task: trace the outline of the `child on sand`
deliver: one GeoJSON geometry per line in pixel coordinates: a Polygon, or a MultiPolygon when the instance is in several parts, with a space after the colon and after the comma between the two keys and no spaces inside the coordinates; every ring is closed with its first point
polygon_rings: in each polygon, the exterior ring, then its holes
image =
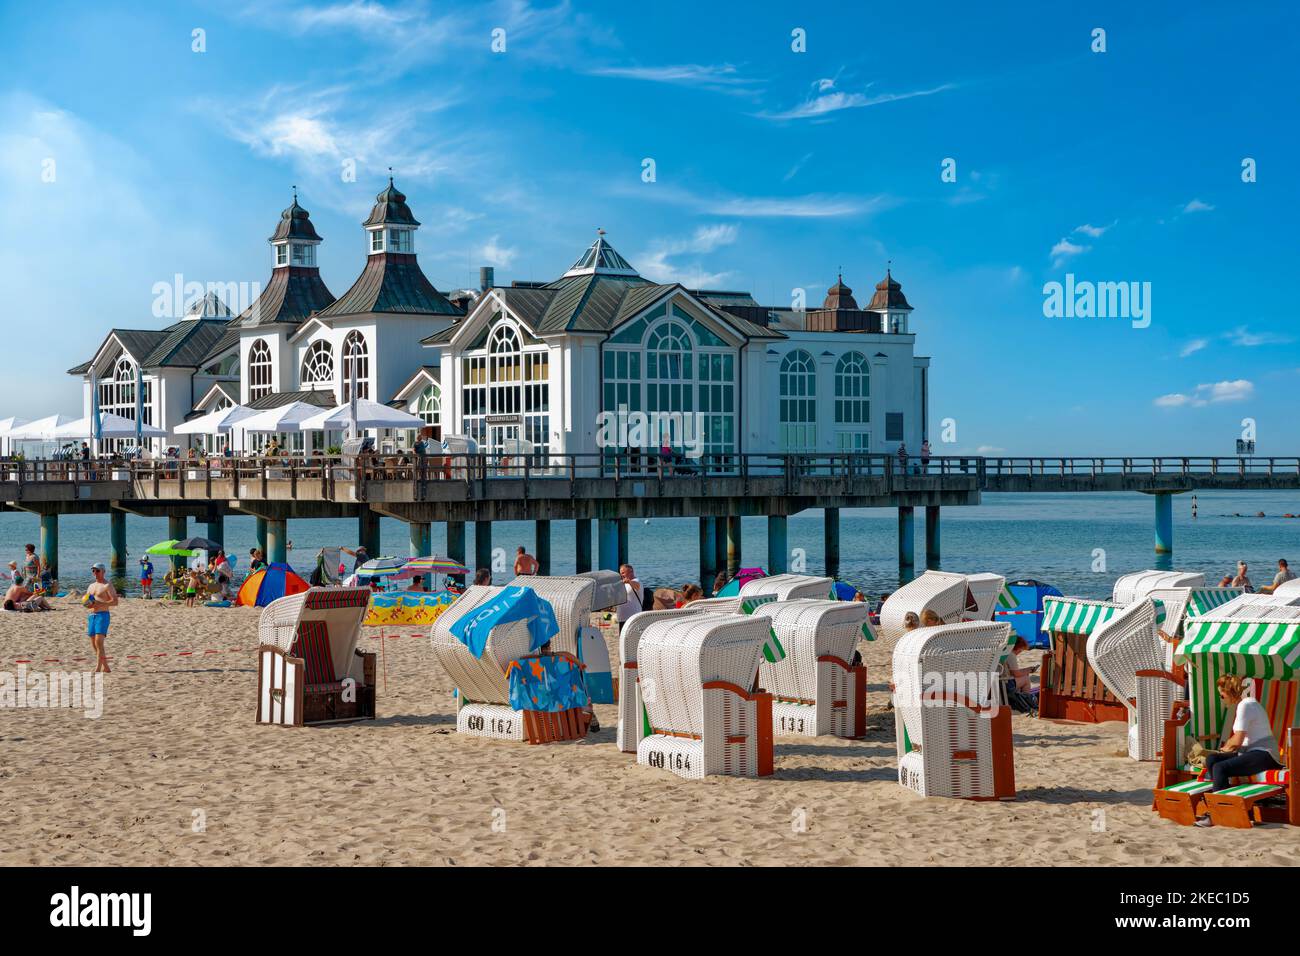
{"type": "Polygon", "coordinates": [[[143,599],[152,599],[152,587],[154,572],[154,568],[151,561],[146,555],[140,558],[140,579],[143,599]]]}
{"type": "Polygon", "coordinates": [[[185,602],[187,607],[194,607],[200,583],[199,573],[197,569],[190,569],[187,576],[186,583],[186,600],[185,602]]]}
{"type": "Polygon", "coordinates": [[[110,608],[118,606],[119,601],[118,596],[112,584],[105,579],[105,568],[102,563],[92,565],[93,582],[88,588],[83,603],[88,612],[87,632],[97,657],[96,673],[110,673],[106,652],[106,642],[110,621],[110,608]]]}

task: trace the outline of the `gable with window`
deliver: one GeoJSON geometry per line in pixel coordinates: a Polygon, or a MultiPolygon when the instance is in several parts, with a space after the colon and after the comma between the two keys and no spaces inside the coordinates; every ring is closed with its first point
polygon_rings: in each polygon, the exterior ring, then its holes
{"type": "Polygon", "coordinates": [[[262,339],[257,339],[250,348],[248,362],[249,386],[249,400],[254,401],[272,392],[274,387],[272,354],[268,343],[262,339]]]}

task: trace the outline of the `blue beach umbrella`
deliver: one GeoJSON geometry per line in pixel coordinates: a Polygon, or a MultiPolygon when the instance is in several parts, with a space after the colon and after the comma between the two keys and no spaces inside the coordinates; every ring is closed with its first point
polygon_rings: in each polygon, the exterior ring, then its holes
{"type": "Polygon", "coordinates": [[[483,654],[489,634],[493,628],[516,621],[526,621],[530,634],[530,650],[535,651],[559,633],[559,627],[550,603],[539,597],[533,589],[521,586],[505,588],[494,598],[453,623],[450,628],[452,635],[463,642],[477,658],[483,654]]]}

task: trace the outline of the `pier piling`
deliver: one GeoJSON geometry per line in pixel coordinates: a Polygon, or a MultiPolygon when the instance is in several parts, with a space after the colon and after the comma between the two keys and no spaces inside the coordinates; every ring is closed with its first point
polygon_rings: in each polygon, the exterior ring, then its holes
{"type": "Polygon", "coordinates": [[[268,563],[287,563],[287,521],[283,519],[267,519],[267,549],[266,554],[268,563]]]}
{"type": "Polygon", "coordinates": [[[618,519],[618,566],[620,567],[624,564],[629,563],[629,555],[630,551],[629,542],[629,518],[623,517],[618,519]]]}
{"type": "MultiPolygon", "coordinates": [[[[48,563],[53,578],[57,579],[59,559],[58,552],[58,513],[41,513],[40,518],[40,552],[42,560],[48,563]]],[[[34,589],[38,582],[25,582],[27,586],[34,589]]]]}
{"type": "Polygon", "coordinates": [[[830,577],[839,578],[840,558],[840,508],[824,508],[824,534],[825,574],[830,577]]]}
{"type": "Polygon", "coordinates": [[[255,535],[257,548],[265,555],[267,552],[267,519],[258,516],[255,520],[255,535]]]}
{"type": "Polygon", "coordinates": [[[616,519],[600,518],[598,522],[598,562],[600,570],[618,570],[618,524],[616,519]]]}
{"type": "Polygon", "coordinates": [[[788,553],[787,518],[782,515],[772,515],[768,517],[767,552],[768,573],[773,575],[788,573],[788,553]]]}
{"type": "Polygon", "coordinates": [[[206,522],[206,529],[205,536],[217,544],[224,550],[224,517],[218,516],[206,522]]]}
{"type": "Polygon", "coordinates": [[[446,526],[447,556],[462,565],[466,565],[466,542],[465,523],[461,521],[447,521],[446,526]]]}
{"type": "Polygon", "coordinates": [[[717,571],[716,564],[716,547],[714,518],[702,517],[698,519],[699,525],[699,552],[701,587],[705,597],[713,597],[712,588],[717,571]]]}
{"type": "Polygon", "coordinates": [[[432,522],[410,522],[409,527],[410,557],[423,557],[432,555],[432,522]]]}
{"type": "MultiPolygon", "coordinates": [[[[168,516],[168,539],[179,540],[188,537],[187,526],[187,517],[183,516],[168,516]]],[[[172,556],[171,562],[173,570],[178,571],[186,568],[186,562],[184,556],[172,556]]]]}
{"type": "Polygon", "coordinates": [[[538,563],[538,574],[543,575],[551,575],[551,524],[549,520],[540,519],[535,522],[535,556],[538,563]]]}
{"type": "Polygon", "coordinates": [[[911,568],[915,565],[914,552],[914,508],[910,506],[899,506],[898,511],[898,553],[900,572],[905,568],[911,568]]]}
{"type": "Polygon", "coordinates": [[[380,531],[380,515],[364,505],[360,509],[358,515],[358,539],[360,544],[364,546],[372,559],[380,556],[382,549],[380,531]]]}
{"type": "Polygon", "coordinates": [[[1172,494],[1168,493],[1156,493],[1154,497],[1155,501],[1155,552],[1162,554],[1173,554],[1173,533],[1172,494]]]}
{"type": "Polygon", "coordinates": [[[592,542],[591,519],[575,519],[575,572],[580,574],[592,571],[592,542]]]}
{"type": "Polygon", "coordinates": [[[123,572],[127,567],[126,522],[126,513],[118,510],[111,510],[110,515],[110,569],[115,572],[123,572]]]}
{"type": "Polygon", "coordinates": [[[742,565],[742,518],[737,515],[726,517],[726,531],[727,569],[729,577],[734,577],[742,565]]]}
{"type": "Polygon", "coordinates": [[[487,568],[495,572],[493,565],[492,530],[492,522],[485,520],[474,521],[475,539],[475,568],[487,568]]]}
{"type": "Polygon", "coordinates": [[[925,506],[925,539],[926,565],[927,569],[938,570],[940,566],[941,555],[940,550],[941,527],[940,522],[940,506],[925,506]]]}

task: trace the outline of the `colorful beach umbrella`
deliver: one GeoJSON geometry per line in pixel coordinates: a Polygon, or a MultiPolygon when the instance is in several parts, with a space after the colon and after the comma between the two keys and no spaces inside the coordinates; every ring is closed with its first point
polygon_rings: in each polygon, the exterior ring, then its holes
{"type": "Polygon", "coordinates": [[[435,557],[419,557],[411,559],[402,566],[402,577],[418,574],[426,574],[463,575],[468,573],[469,569],[461,564],[449,558],[435,557]]]}
{"type": "Polygon", "coordinates": [[[222,550],[221,544],[205,537],[192,537],[175,541],[174,546],[178,551],[182,551],[186,549],[213,552],[222,550]]]}
{"type": "Polygon", "coordinates": [[[175,538],[157,543],[146,550],[147,554],[158,556],[183,556],[190,557],[194,555],[195,549],[182,547],[183,542],[175,538]]]}
{"type": "Polygon", "coordinates": [[[356,569],[356,574],[360,576],[379,577],[392,575],[398,573],[406,563],[404,559],[393,557],[379,557],[366,562],[356,569]]]}

